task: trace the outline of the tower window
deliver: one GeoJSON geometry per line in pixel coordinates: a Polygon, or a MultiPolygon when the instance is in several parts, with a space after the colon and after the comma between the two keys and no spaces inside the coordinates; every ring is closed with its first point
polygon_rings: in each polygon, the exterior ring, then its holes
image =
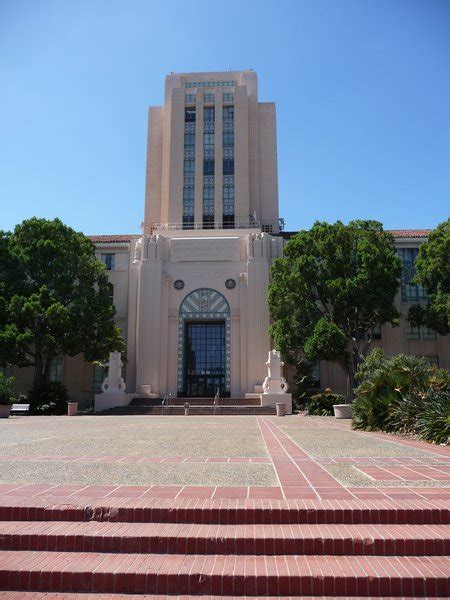
{"type": "Polygon", "coordinates": [[[215,162],[214,159],[205,159],[204,161],[204,165],[203,174],[206,175],[214,175],[215,162]]]}
{"type": "Polygon", "coordinates": [[[185,121],[186,123],[191,122],[195,122],[196,118],[196,111],[194,107],[188,107],[190,108],[185,108],[185,121]]]}
{"type": "Polygon", "coordinates": [[[234,159],[224,159],[223,162],[223,175],[234,175],[234,159]]]}
{"type": "Polygon", "coordinates": [[[225,148],[234,146],[234,133],[230,132],[224,132],[223,135],[223,147],[225,148]]]}

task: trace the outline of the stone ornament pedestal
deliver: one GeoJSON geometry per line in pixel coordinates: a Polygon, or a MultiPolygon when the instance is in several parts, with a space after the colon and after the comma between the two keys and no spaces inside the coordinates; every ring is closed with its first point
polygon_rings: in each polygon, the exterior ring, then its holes
{"type": "Polygon", "coordinates": [[[338,405],[333,405],[334,413],[335,418],[340,419],[351,419],[352,417],[352,406],[348,404],[340,404],[338,405]]]}
{"type": "Polygon", "coordinates": [[[12,405],[6,404],[8,405],[2,404],[0,404],[0,418],[7,418],[10,416],[11,406],[12,405]]]}
{"type": "Polygon", "coordinates": [[[125,394],[126,385],[121,375],[122,364],[120,352],[111,352],[109,357],[108,370],[108,375],[105,379],[101,387],[103,393],[95,395],[94,413],[111,408],[123,406],[128,406],[135,394],[125,394]]]}
{"type": "Polygon", "coordinates": [[[156,394],[152,393],[152,390],[151,385],[143,384],[142,383],[139,387],[138,394],[139,396],[144,397],[152,398],[156,398],[159,396],[156,394]]]}
{"type": "Polygon", "coordinates": [[[68,402],[68,408],[67,415],[70,416],[75,416],[77,415],[78,407],[78,402],[68,402]]]}
{"type": "MultiPolygon", "coordinates": [[[[268,368],[268,375],[265,379],[262,387],[264,391],[260,396],[261,400],[261,406],[276,406],[279,404],[284,404],[286,414],[292,414],[292,395],[287,392],[289,388],[285,379],[282,375],[282,368],[284,364],[281,360],[280,352],[276,350],[271,350],[268,355],[268,361],[265,363],[268,368]]],[[[279,410],[277,406],[277,415],[279,410]]]]}

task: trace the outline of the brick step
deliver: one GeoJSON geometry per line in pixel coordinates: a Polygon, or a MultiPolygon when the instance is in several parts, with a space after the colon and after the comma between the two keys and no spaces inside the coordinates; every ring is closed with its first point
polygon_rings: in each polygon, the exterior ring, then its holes
{"type": "Polygon", "coordinates": [[[0,554],[0,589],[32,591],[150,593],[163,594],[202,594],[244,596],[290,595],[335,596],[401,596],[432,597],[449,595],[450,557],[297,556],[169,555],[6,551],[0,554]]]}
{"type": "MultiPolygon", "coordinates": [[[[139,594],[134,594],[131,596],[127,594],[80,593],[43,592],[5,591],[0,591],[0,599],[5,600],[105,600],[194,600],[217,600],[217,596],[205,595],[181,595],[139,594]]],[[[299,596],[288,596],[289,600],[311,600],[311,597],[299,596]]],[[[235,600],[235,596],[226,596],[220,595],[221,600],[235,600]]],[[[257,600],[263,598],[260,596],[241,596],[241,598],[251,598],[251,600],[257,600]]],[[[333,596],[322,596],[320,600],[332,600],[333,596]]],[[[264,600],[275,600],[280,597],[272,597],[264,596],[264,600]]],[[[350,600],[360,600],[361,596],[352,596],[350,600]]],[[[394,597],[382,596],[383,600],[392,600],[394,597]]],[[[412,597],[407,597],[403,596],[403,600],[412,600],[412,597]]]]}
{"type": "MultiPolygon", "coordinates": [[[[197,416],[227,415],[231,416],[248,415],[276,415],[276,407],[265,407],[250,405],[244,406],[191,406],[189,411],[190,415],[197,416]]],[[[159,415],[163,414],[169,416],[184,415],[184,406],[165,406],[167,407],[144,405],[146,406],[134,406],[131,405],[123,407],[115,407],[96,413],[102,415],[159,415]]]]}
{"type": "MultiPolygon", "coordinates": [[[[218,406],[260,406],[261,402],[259,397],[257,398],[220,398],[218,401],[218,406]]],[[[172,398],[169,403],[169,406],[180,406],[184,407],[185,402],[189,402],[190,406],[214,406],[214,398],[172,398]]],[[[162,398],[135,397],[131,401],[129,406],[161,406],[162,398]]]]}
{"type": "Polygon", "coordinates": [[[323,501],[317,500],[202,500],[150,498],[137,501],[125,498],[114,499],[53,497],[27,498],[21,496],[0,496],[0,521],[82,521],[138,523],[183,523],[232,525],[237,524],[375,524],[428,524],[441,525],[450,524],[450,510],[445,500],[426,501],[406,500],[348,500],[344,501],[334,500],[323,501]]]}
{"type": "Polygon", "coordinates": [[[79,523],[57,522],[16,522],[0,522],[0,550],[82,552],[136,553],[204,554],[299,555],[378,555],[383,556],[406,555],[450,555],[450,526],[434,525],[415,526],[411,525],[252,525],[240,526],[226,525],[114,523],[83,522],[79,523]]]}

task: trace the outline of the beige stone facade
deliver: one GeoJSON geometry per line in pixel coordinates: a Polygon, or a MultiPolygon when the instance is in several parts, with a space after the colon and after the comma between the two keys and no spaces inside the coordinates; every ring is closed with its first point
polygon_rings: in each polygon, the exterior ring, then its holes
{"type": "MultiPolygon", "coordinates": [[[[127,342],[127,361],[124,375],[128,392],[142,394],[194,396],[213,395],[219,387],[221,394],[239,398],[260,388],[267,374],[265,362],[271,345],[267,332],[269,324],[267,297],[270,265],[276,257],[282,256],[283,245],[290,234],[279,231],[275,105],[258,101],[257,76],[253,71],[216,73],[171,74],[166,78],[164,106],[150,108],[146,176],[146,191],[143,235],[93,236],[99,258],[107,265],[114,292],[117,321],[127,342]]],[[[450,352],[448,340],[425,330],[417,331],[409,329],[405,317],[411,301],[423,300],[417,287],[405,285],[398,291],[397,304],[403,318],[399,328],[384,326],[375,345],[380,345],[389,354],[403,352],[428,356],[442,367],[450,369],[450,352]]],[[[101,370],[85,363],[81,357],[63,357],[55,365],[53,377],[68,386],[71,398],[87,405],[99,390],[103,375],[101,370]]],[[[406,270],[418,247],[426,238],[427,231],[393,231],[406,270]]],[[[345,377],[336,365],[321,363],[318,372],[319,386],[345,392],[345,377]]],[[[15,370],[17,389],[24,392],[31,387],[32,369],[15,370]]]]}

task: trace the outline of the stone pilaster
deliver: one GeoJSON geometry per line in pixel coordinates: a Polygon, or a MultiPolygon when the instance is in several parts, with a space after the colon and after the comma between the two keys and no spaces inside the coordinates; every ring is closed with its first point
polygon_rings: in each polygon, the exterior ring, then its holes
{"type": "Polygon", "coordinates": [[[161,320],[160,359],[160,394],[162,395],[168,393],[168,363],[169,359],[168,352],[168,340],[169,318],[169,304],[170,288],[172,280],[169,275],[163,275],[162,280],[161,320]]]}
{"type": "Polygon", "coordinates": [[[142,244],[137,298],[136,351],[136,389],[139,394],[140,385],[151,385],[152,393],[160,394],[161,327],[162,281],[162,247],[163,241],[161,236],[144,236],[142,244]]]}
{"type": "Polygon", "coordinates": [[[140,260],[137,259],[141,247],[138,241],[130,249],[130,262],[128,286],[128,308],[127,351],[127,366],[126,370],[128,391],[132,392],[136,391],[136,345],[137,323],[137,305],[140,269],[140,260]],[[136,251],[134,250],[138,244],[136,251]]]}
{"type": "Polygon", "coordinates": [[[262,383],[266,374],[265,362],[270,347],[268,330],[269,326],[269,313],[267,303],[269,276],[269,235],[257,233],[249,236],[249,257],[247,262],[248,292],[248,313],[247,317],[248,327],[248,378],[249,390],[253,392],[253,387],[262,383]]]}
{"type": "Polygon", "coordinates": [[[240,370],[240,394],[242,398],[248,391],[254,391],[249,389],[248,374],[248,301],[247,278],[247,273],[239,273],[239,292],[240,314],[240,354],[239,358],[240,370]]]}

